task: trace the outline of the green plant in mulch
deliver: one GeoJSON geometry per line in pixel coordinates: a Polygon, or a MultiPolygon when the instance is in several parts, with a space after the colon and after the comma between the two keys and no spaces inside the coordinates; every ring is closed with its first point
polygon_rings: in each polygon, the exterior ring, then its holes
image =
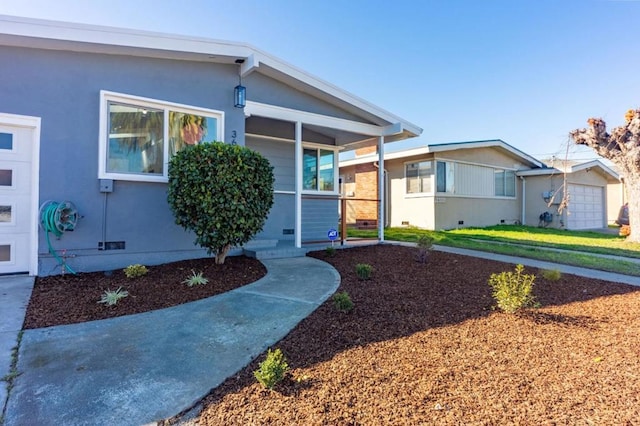
{"type": "Polygon", "coordinates": [[[434,238],[426,234],[422,234],[418,236],[417,242],[417,246],[418,252],[416,256],[416,260],[421,263],[426,263],[428,256],[432,249],[434,238]]]}
{"type": "Polygon", "coordinates": [[[371,275],[373,271],[373,267],[371,265],[367,264],[357,264],[355,268],[357,276],[362,280],[367,280],[371,278],[371,275]]]}
{"type": "Polygon", "coordinates": [[[333,295],[332,300],[336,309],[343,312],[349,312],[354,309],[354,305],[347,291],[343,291],[333,295]]]}
{"type": "Polygon", "coordinates": [[[557,269],[553,269],[549,270],[546,269],[542,271],[542,277],[548,280],[553,281],[558,281],[561,277],[562,276],[561,272],[557,269]]]}
{"type": "Polygon", "coordinates": [[[120,287],[116,291],[106,290],[102,295],[101,299],[96,303],[102,303],[107,306],[111,306],[115,305],[122,299],[128,296],[128,291],[124,290],[120,287]]]}
{"type": "Polygon", "coordinates": [[[254,371],[254,376],[258,381],[261,384],[267,389],[272,390],[278,383],[282,381],[289,370],[289,366],[285,357],[281,350],[278,348],[273,351],[269,349],[265,360],[259,364],[259,369],[254,371]]]}
{"type": "Polygon", "coordinates": [[[123,271],[126,277],[130,279],[137,278],[143,276],[147,274],[148,270],[145,265],[137,264],[133,264],[128,266],[127,266],[123,271]]]}
{"type": "Polygon", "coordinates": [[[337,251],[335,247],[330,246],[325,248],[325,253],[328,257],[332,257],[335,256],[336,252],[337,251]]]}
{"type": "Polygon", "coordinates": [[[191,287],[198,285],[203,285],[207,284],[209,280],[207,278],[203,276],[203,272],[196,273],[192,269],[192,275],[183,281],[182,282],[183,284],[187,284],[190,288],[191,287]]]}
{"type": "Polygon", "coordinates": [[[535,300],[532,294],[532,290],[535,278],[535,275],[524,274],[524,265],[518,264],[515,269],[515,273],[510,271],[497,274],[490,274],[489,283],[493,290],[492,294],[497,303],[498,308],[507,313],[513,313],[523,308],[535,305],[535,300]]]}

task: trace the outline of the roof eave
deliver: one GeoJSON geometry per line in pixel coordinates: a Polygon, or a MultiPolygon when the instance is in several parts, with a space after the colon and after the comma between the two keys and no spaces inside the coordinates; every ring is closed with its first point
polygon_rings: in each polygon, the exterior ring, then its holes
{"type": "Polygon", "coordinates": [[[234,64],[236,59],[245,59],[243,74],[258,72],[285,83],[355,114],[377,125],[385,127],[399,125],[403,130],[387,137],[389,142],[418,136],[423,132],[422,128],[356,96],[248,44],[155,32],[73,23],[0,15],[0,21],[2,28],[0,35],[0,44],[58,50],[82,51],[184,60],[193,60],[234,64]]]}

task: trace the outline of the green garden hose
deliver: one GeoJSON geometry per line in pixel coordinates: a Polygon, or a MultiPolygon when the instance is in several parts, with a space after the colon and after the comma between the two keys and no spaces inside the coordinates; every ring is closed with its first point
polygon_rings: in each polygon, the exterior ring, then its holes
{"type": "Polygon", "coordinates": [[[65,269],[74,275],[76,272],[57,254],[50,241],[49,233],[53,233],[59,239],[65,231],[73,231],[76,225],[79,216],[76,208],[71,202],[67,201],[60,203],[52,201],[47,201],[40,207],[40,223],[42,227],[46,232],[46,239],[48,244],[49,252],[56,259],[63,269],[63,274],[65,269]]]}

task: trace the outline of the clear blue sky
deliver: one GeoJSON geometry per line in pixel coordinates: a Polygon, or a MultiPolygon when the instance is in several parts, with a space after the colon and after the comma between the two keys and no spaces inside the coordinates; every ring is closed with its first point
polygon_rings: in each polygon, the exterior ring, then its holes
{"type": "MultiPolygon", "coordinates": [[[[299,0],[181,0],[0,0],[0,14],[23,16],[148,30],[249,43],[340,87],[424,128],[423,136],[402,147],[422,144],[499,138],[535,157],[564,156],[569,130],[586,125],[587,117],[603,117],[610,127],[622,124],[626,109],[640,107],[640,85],[637,80],[640,67],[640,1],[632,0],[336,0],[311,1],[299,0]]],[[[590,149],[583,149],[573,153],[572,157],[583,159],[598,158],[590,149]]]]}

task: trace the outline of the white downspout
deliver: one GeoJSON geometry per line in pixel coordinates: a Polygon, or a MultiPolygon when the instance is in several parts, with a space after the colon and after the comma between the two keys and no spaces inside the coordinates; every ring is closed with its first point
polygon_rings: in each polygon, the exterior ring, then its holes
{"type": "Polygon", "coordinates": [[[522,182],[522,204],[521,221],[521,225],[525,225],[525,220],[526,214],[525,216],[526,202],[526,182],[524,176],[520,176],[520,178],[522,182]]]}
{"type": "Polygon", "coordinates": [[[385,212],[384,206],[385,204],[384,175],[385,177],[384,168],[384,136],[380,136],[378,139],[378,162],[379,166],[378,171],[378,196],[380,201],[378,208],[378,229],[379,239],[380,243],[384,242],[384,234],[385,212]]]}
{"type": "Polygon", "coordinates": [[[302,226],[302,186],[303,176],[302,159],[303,155],[302,148],[302,123],[298,120],[295,124],[295,227],[294,231],[295,237],[295,248],[302,248],[302,240],[301,236],[302,226]]]}

